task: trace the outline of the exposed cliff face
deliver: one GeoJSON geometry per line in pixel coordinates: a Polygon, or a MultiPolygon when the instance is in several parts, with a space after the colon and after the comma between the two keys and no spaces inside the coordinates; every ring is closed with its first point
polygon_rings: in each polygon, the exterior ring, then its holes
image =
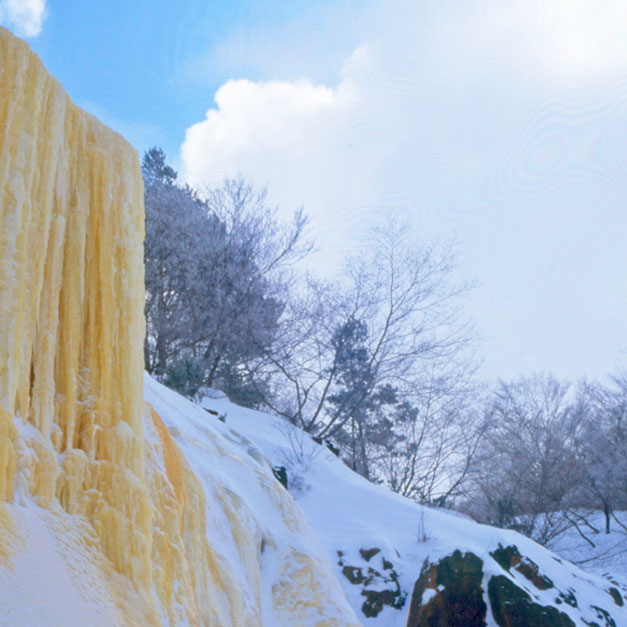
{"type": "MultiPolygon", "coordinates": [[[[267,464],[249,471],[261,494],[275,503],[277,531],[295,539],[286,545],[218,475],[213,485],[199,482],[155,410],[143,402],[143,193],[137,154],[123,139],[74,105],[26,44],[0,27],[0,611],[21,624],[150,624],[273,625],[357,624],[325,560],[312,555],[307,538],[313,534],[290,496],[275,482],[267,464]],[[282,578],[271,567],[264,573],[262,552],[281,560],[282,578]]],[[[244,469],[251,464],[217,440],[205,451],[244,469]]]]}

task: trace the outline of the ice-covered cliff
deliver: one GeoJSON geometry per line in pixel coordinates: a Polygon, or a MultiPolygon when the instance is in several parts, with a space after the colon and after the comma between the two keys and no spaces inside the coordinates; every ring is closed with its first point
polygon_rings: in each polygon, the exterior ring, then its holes
{"type": "Polygon", "coordinates": [[[354,616],[326,561],[316,556],[309,526],[289,495],[273,480],[208,436],[207,456],[225,456],[236,471],[249,474],[260,498],[273,502],[275,532],[256,521],[255,508],[215,478],[208,520],[205,491],[154,409],[145,405],[142,397],[143,285],[143,212],[142,185],[137,155],[124,139],[75,106],[25,43],[0,27],[0,622],[11,616],[9,624],[196,624],[256,626],[269,616],[273,625],[355,624],[354,616]],[[262,569],[264,548],[281,546],[272,554],[279,561],[262,569]],[[233,550],[225,552],[222,545],[230,542],[233,550]]]}

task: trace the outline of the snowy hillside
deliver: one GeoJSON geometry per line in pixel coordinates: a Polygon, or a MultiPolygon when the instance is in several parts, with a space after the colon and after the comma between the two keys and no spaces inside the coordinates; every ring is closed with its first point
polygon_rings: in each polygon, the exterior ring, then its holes
{"type": "MultiPolygon", "coordinates": [[[[259,539],[268,538],[261,550],[262,585],[273,586],[292,576],[293,566],[283,560],[287,554],[302,551],[325,561],[339,583],[361,624],[393,626],[432,624],[458,624],[451,622],[426,622],[430,616],[450,621],[456,596],[466,604],[467,625],[482,624],[482,612],[490,625],[627,625],[627,611],[623,600],[627,590],[595,574],[586,573],[519,534],[477,524],[461,516],[420,506],[368,482],[351,471],[329,449],[312,441],[307,435],[274,417],[238,407],[223,397],[205,398],[199,408],[146,376],[144,397],[155,408],[203,484],[207,497],[208,534],[224,533],[224,555],[237,550],[232,538],[237,532],[212,519],[211,496],[217,482],[224,482],[255,514],[250,518],[240,520],[238,524],[254,526],[259,539]],[[258,471],[281,486],[271,467],[285,466],[289,491],[308,521],[297,533],[285,529],[269,501],[261,498],[247,470],[242,475],[230,456],[212,454],[219,442],[235,456],[248,456],[258,471]],[[517,623],[507,622],[508,603],[517,616],[517,623]]],[[[283,624],[267,602],[263,624],[274,625],[283,624]]],[[[341,607],[341,599],[333,599],[333,603],[341,607]]]]}
{"type": "Polygon", "coordinates": [[[612,519],[610,534],[604,532],[605,522],[604,517],[601,511],[586,515],[586,520],[589,524],[580,523],[582,534],[573,527],[557,538],[552,546],[552,550],[561,556],[589,571],[614,579],[627,588],[627,530],[622,526],[627,520],[627,512],[613,512],[617,520],[612,519]]]}

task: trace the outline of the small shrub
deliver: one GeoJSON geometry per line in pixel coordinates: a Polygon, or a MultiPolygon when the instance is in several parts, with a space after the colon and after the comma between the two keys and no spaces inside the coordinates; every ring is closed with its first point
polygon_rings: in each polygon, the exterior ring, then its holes
{"type": "Polygon", "coordinates": [[[422,544],[427,542],[430,538],[430,534],[428,532],[426,528],[425,521],[424,510],[421,510],[418,522],[418,532],[417,537],[418,543],[422,544]]]}
{"type": "Polygon", "coordinates": [[[203,383],[203,368],[200,361],[190,356],[185,356],[168,366],[164,380],[165,385],[190,399],[194,399],[203,383]]]}

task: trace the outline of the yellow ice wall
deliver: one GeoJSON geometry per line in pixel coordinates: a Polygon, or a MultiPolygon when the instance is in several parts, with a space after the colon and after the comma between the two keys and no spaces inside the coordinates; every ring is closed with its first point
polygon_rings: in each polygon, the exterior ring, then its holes
{"type": "Polygon", "coordinates": [[[18,492],[27,492],[46,508],[59,503],[69,513],[84,514],[97,532],[104,552],[116,569],[147,589],[150,584],[151,508],[145,483],[141,418],[142,407],[143,269],[143,192],[137,154],[123,138],[74,105],[26,44],[0,27],[0,500],[12,501],[18,492]],[[19,424],[33,426],[41,436],[30,440],[34,455],[19,455],[16,449],[19,424]]]}
{"type": "MultiPolygon", "coordinates": [[[[27,45],[0,27],[0,500],[14,505],[33,498],[60,528],[73,528],[68,514],[78,515],[93,528],[103,560],[94,559],[94,547],[79,533],[72,531],[73,549],[98,570],[106,588],[117,598],[122,624],[260,625],[260,599],[247,600],[228,564],[220,563],[206,536],[205,492],[156,413],[143,403],[143,190],[137,154],[121,137],[75,106],[27,45]],[[107,566],[136,584],[124,590],[107,566]]],[[[1,539],[14,537],[14,525],[9,509],[0,519],[0,569],[11,562],[10,550],[1,539]]],[[[68,542],[54,530],[59,546],[68,542]]]]}
{"type": "MultiPolygon", "coordinates": [[[[262,586],[271,591],[271,625],[355,625],[353,614],[326,563],[293,547],[280,554],[285,561],[274,581],[262,582],[261,554],[284,540],[263,527],[256,512],[218,476],[201,484],[155,410],[143,403],[143,190],[137,154],[121,137],[75,106],[25,43],[0,27],[0,570],[6,591],[23,587],[36,605],[46,576],[30,577],[26,588],[12,567],[22,553],[60,557],[89,611],[108,625],[212,625],[258,627],[264,619],[262,586]],[[236,551],[226,552],[219,539],[234,538],[236,551]],[[20,507],[33,500],[40,508],[20,507]],[[214,525],[207,535],[207,516],[214,525]]],[[[258,496],[269,495],[288,532],[297,540],[308,533],[303,514],[269,473],[259,470],[244,452],[241,458],[208,442],[208,451],[230,473],[235,466],[257,478],[258,496]]]]}

